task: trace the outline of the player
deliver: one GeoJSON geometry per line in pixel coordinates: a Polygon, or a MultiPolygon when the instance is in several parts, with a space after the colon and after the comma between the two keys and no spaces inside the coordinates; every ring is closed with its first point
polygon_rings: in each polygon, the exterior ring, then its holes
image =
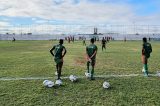
{"type": "Polygon", "coordinates": [[[93,77],[94,73],[94,69],[96,60],[97,49],[98,49],[96,45],[94,43],[94,38],[93,38],[90,40],[91,44],[90,45],[86,47],[87,63],[87,69],[88,73],[90,73],[89,70],[89,65],[93,66],[92,67],[91,74],[91,80],[92,80],[96,79],[93,77]]]}
{"type": "Polygon", "coordinates": [[[16,41],[15,37],[13,37],[12,42],[15,42],[16,41]]]}
{"type": "Polygon", "coordinates": [[[104,38],[104,36],[101,43],[102,43],[102,52],[104,47],[105,51],[106,49],[106,42],[107,42],[104,38]]]}
{"type": "Polygon", "coordinates": [[[63,64],[63,58],[65,55],[67,51],[65,47],[63,45],[63,39],[60,39],[59,42],[59,44],[54,46],[53,47],[50,51],[50,52],[52,55],[53,57],[54,55],[54,60],[56,64],[56,68],[58,75],[57,81],[58,80],[62,81],[61,80],[61,77],[60,79],[61,75],[61,71],[63,64]],[[54,54],[53,52],[54,49],[54,54]]]}
{"type": "Polygon", "coordinates": [[[124,42],[128,41],[127,40],[125,36],[124,38],[124,42]]]}
{"type": "Polygon", "coordinates": [[[86,40],[85,42],[86,38],[84,36],[83,38],[83,45],[87,46],[86,45],[86,40]]]}
{"type": "Polygon", "coordinates": [[[148,59],[150,56],[151,51],[152,53],[152,48],[151,44],[147,42],[147,38],[144,37],[143,40],[142,53],[142,58],[143,68],[144,76],[148,76],[148,67],[147,62],[148,64],[148,59]]]}

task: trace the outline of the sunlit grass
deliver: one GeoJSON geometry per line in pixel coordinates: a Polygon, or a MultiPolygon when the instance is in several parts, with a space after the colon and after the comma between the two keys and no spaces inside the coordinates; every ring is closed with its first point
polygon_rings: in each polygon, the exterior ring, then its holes
{"type": "MultiPolygon", "coordinates": [[[[39,105],[44,106],[57,106],[64,105],[73,106],[77,105],[82,106],[100,105],[109,106],[109,105],[116,106],[121,105],[127,106],[131,105],[146,106],[160,106],[160,98],[159,94],[160,90],[160,79],[156,77],[151,77],[147,78],[138,76],[139,77],[128,77],[116,78],[112,77],[108,78],[98,78],[94,81],[90,81],[86,79],[79,79],[79,82],[75,83],[71,83],[68,79],[63,80],[63,86],[54,88],[45,88],[42,84],[43,80],[31,80],[27,81],[23,80],[15,81],[0,81],[0,102],[2,106],[28,106],[32,105],[37,106],[39,105]],[[105,80],[111,83],[111,89],[107,90],[102,88],[102,84],[105,80]]],[[[58,43],[58,41],[18,41],[14,42],[6,41],[0,41],[0,77],[15,77],[13,78],[22,77],[54,77],[50,80],[55,81],[56,78],[54,74],[55,70],[55,64],[52,57],[49,52],[52,46],[58,43]]],[[[100,42],[95,42],[98,47],[98,51],[95,71],[95,75],[126,74],[141,74],[142,67],[141,60],[141,51],[142,41],[130,41],[126,42],[120,41],[113,41],[108,43],[106,52],[102,52],[100,42]]],[[[79,76],[83,76],[86,69],[85,51],[85,47],[79,40],[74,43],[68,44],[67,42],[63,43],[67,50],[67,53],[64,59],[64,64],[62,72],[63,76],[68,76],[72,74],[79,76]]],[[[154,74],[159,70],[160,64],[159,65],[160,60],[159,56],[160,50],[160,42],[151,42],[153,48],[153,52],[149,61],[149,72],[154,74]]]]}

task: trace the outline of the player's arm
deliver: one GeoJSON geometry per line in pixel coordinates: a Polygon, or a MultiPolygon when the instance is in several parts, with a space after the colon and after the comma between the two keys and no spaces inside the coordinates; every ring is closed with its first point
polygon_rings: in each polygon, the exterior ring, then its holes
{"type": "Polygon", "coordinates": [[[97,52],[96,50],[90,58],[91,60],[97,53],[97,52]]]}
{"type": "Polygon", "coordinates": [[[90,60],[90,58],[88,54],[88,48],[86,46],[86,54],[87,60],[90,60]]]}
{"type": "Polygon", "coordinates": [[[65,47],[63,48],[64,52],[62,56],[62,59],[64,57],[67,52],[66,48],[65,47]]]}
{"type": "Polygon", "coordinates": [[[50,51],[51,55],[54,56],[53,51],[55,48],[55,46],[53,46],[53,47],[50,51]]]}
{"type": "Polygon", "coordinates": [[[95,51],[91,57],[89,58],[92,59],[97,53],[97,47],[96,45],[95,51]]]}
{"type": "Polygon", "coordinates": [[[146,54],[145,53],[144,44],[142,47],[142,55],[146,54]]]}

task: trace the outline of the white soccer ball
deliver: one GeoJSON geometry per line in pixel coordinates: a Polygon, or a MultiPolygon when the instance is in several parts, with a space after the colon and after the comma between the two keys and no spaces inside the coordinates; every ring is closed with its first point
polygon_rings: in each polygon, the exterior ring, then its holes
{"type": "Polygon", "coordinates": [[[157,72],[157,76],[160,77],[160,72],[158,70],[157,72]]]}
{"type": "Polygon", "coordinates": [[[70,81],[74,82],[78,80],[76,79],[79,77],[72,75],[69,76],[70,81]]]}
{"type": "Polygon", "coordinates": [[[49,87],[49,88],[54,86],[54,82],[48,80],[44,80],[43,83],[43,84],[45,87],[49,87]]]}
{"type": "Polygon", "coordinates": [[[48,85],[48,81],[50,80],[44,80],[43,83],[44,86],[47,86],[48,85]]]}
{"type": "Polygon", "coordinates": [[[49,88],[54,86],[54,82],[50,81],[49,80],[48,85],[49,88]]]}
{"type": "Polygon", "coordinates": [[[109,82],[105,81],[103,84],[103,88],[108,89],[110,86],[109,82]]]}
{"type": "Polygon", "coordinates": [[[60,80],[56,80],[55,84],[60,86],[61,84],[62,86],[62,81],[60,80]]]}
{"type": "Polygon", "coordinates": [[[85,76],[88,78],[91,77],[91,74],[87,72],[85,72],[85,76]]]}

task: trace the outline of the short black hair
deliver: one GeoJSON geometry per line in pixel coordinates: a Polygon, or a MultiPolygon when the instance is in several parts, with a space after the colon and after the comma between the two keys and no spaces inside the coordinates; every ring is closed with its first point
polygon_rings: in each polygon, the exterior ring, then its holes
{"type": "Polygon", "coordinates": [[[95,39],[94,41],[94,38],[91,38],[90,42],[93,43],[94,43],[95,39]]]}
{"type": "Polygon", "coordinates": [[[59,42],[61,44],[63,44],[63,39],[60,39],[59,42]]]}
{"type": "Polygon", "coordinates": [[[147,42],[147,38],[145,36],[143,39],[143,42],[147,42]]]}

